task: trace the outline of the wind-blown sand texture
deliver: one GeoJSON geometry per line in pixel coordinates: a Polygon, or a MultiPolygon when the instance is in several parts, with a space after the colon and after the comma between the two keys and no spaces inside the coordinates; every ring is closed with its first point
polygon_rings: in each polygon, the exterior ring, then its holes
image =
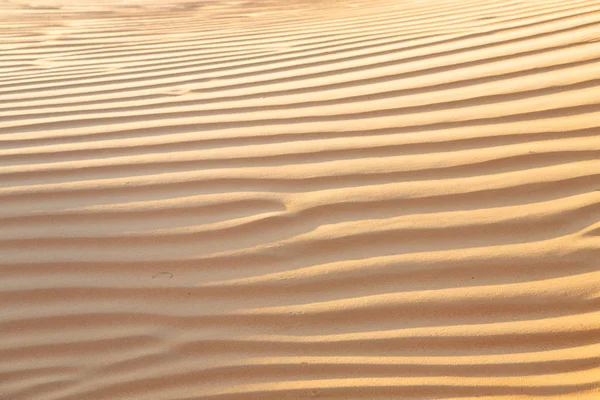
{"type": "Polygon", "coordinates": [[[276,0],[228,1],[3,0],[0,11],[0,400],[193,400],[536,398],[600,399],[600,1],[433,0],[429,1],[276,0]]]}

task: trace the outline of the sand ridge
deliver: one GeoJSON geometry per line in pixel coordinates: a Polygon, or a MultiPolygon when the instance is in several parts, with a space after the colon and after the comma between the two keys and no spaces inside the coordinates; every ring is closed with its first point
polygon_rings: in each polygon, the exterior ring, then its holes
{"type": "Polygon", "coordinates": [[[0,7],[0,400],[374,399],[510,399],[552,398],[597,399],[600,395],[600,2],[594,0],[554,1],[447,0],[413,1],[374,0],[136,1],[5,0],[0,7]]]}

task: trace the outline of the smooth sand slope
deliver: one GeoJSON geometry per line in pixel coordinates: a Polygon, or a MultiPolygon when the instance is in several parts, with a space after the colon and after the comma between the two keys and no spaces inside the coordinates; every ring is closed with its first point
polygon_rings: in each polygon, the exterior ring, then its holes
{"type": "Polygon", "coordinates": [[[1,0],[0,7],[0,400],[192,400],[564,398],[600,400],[600,1],[426,0],[281,0],[233,1],[1,0]]]}

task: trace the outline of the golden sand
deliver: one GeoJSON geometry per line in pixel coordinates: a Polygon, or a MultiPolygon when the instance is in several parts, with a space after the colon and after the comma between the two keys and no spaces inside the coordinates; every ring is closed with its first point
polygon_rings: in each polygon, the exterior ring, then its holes
{"type": "Polygon", "coordinates": [[[477,399],[600,399],[600,1],[429,0],[160,1],[156,0],[0,0],[0,396],[2,400],[97,400],[477,399]]]}

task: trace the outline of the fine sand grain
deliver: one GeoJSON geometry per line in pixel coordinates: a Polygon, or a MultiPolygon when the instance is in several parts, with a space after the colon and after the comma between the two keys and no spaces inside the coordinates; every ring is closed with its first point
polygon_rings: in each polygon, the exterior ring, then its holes
{"type": "Polygon", "coordinates": [[[429,0],[202,0],[0,0],[0,400],[93,400],[488,399],[600,399],[600,0],[429,0]]]}

